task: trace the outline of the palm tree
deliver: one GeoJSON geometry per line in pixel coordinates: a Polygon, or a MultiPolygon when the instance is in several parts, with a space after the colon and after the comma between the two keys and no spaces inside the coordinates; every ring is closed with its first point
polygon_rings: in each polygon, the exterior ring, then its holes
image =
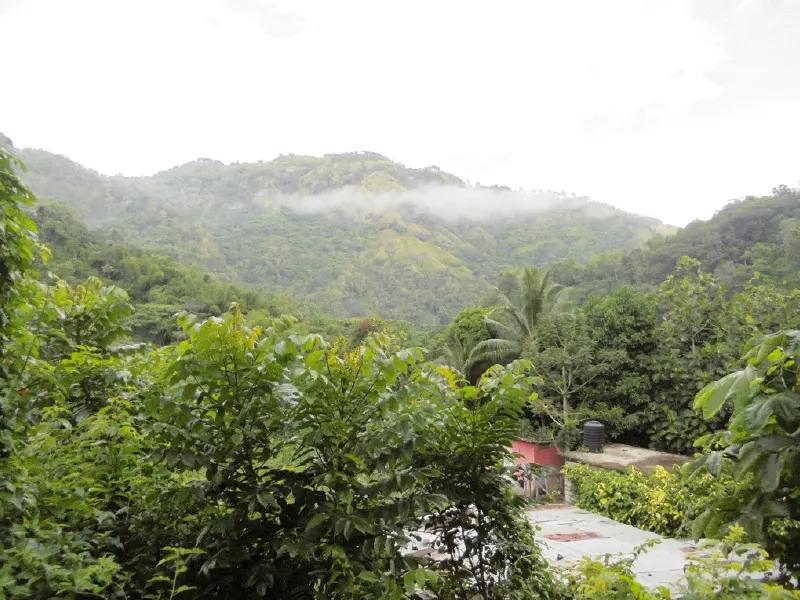
{"type": "Polygon", "coordinates": [[[482,357],[475,353],[477,346],[472,337],[462,340],[456,336],[452,336],[448,340],[447,344],[444,349],[444,355],[441,360],[466,379],[472,383],[476,381],[478,373],[475,372],[482,357]]]}
{"type": "Polygon", "coordinates": [[[541,271],[536,268],[524,268],[505,290],[499,291],[502,304],[487,317],[486,324],[495,337],[478,343],[471,353],[475,362],[491,361],[493,363],[505,364],[520,357],[525,349],[535,342],[538,328],[544,315],[555,307],[564,287],[551,281],[550,270],[541,271]]]}

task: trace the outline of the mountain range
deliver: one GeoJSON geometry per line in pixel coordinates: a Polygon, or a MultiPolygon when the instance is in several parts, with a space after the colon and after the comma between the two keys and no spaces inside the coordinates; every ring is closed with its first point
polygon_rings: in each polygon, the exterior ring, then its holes
{"type": "Polygon", "coordinates": [[[41,150],[19,149],[15,152],[29,168],[22,178],[40,199],[67,204],[88,227],[114,241],[166,256],[225,281],[248,288],[292,297],[300,306],[340,317],[371,315],[429,325],[448,323],[462,307],[474,305],[491,292],[501,270],[526,265],[544,266],[566,258],[586,264],[591,256],[614,250],[630,250],[655,237],[671,234],[675,229],[652,218],[627,213],[616,208],[562,192],[512,190],[506,187],[473,185],[436,167],[410,168],[370,151],[320,156],[285,155],[268,162],[224,164],[211,159],[200,159],[148,177],[103,176],[64,157],[41,150]]]}

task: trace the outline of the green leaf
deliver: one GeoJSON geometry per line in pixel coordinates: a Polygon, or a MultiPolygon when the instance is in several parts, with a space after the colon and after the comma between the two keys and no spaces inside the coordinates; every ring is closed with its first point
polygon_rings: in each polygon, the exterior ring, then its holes
{"type": "Polygon", "coordinates": [[[717,452],[709,455],[706,464],[708,470],[715,478],[719,477],[723,461],[723,457],[721,453],[717,452]]]}
{"type": "Polygon", "coordinates": [[[12,599],[16,597],[22,598],[26,598],[33,595],[33,591],[30,587],[22,585],[18,585],[11,587],[9,591],[12,599]]]}
{"type": "Polygon", "coordinates": [[[334,531],[334,535],[337,536],[341,535],[344,529],[346,524],[348,523],[348,519],[340,517],[335,521],[334,531]]]}
{"type": "Polygon", "coordinates": [[[256,494],[256,497],[260,505],[265,508],[280,508],[273,494],[265,491],[261,491],[256,494]]]}
{"type": "Polygon", "coordinates": [[[740,477],[743,476],[753,469],[754,465],[760,460],[763,459],[763,455],[760,450],[759,446],[754,442],[748,442],[739,449],[738,456],[738,460],[735,467],[735,471],[740,477]]]}
{"type": "Polygon", "coordinates": [[[311,518],[308,523],[306,527],[306,531],[313,529],[317,527],[327,520],[330,516],[326,513],[318,513],[311,518]]]}
{"type": "Polygon", "coordinates": [[[362,533],[366,533],[370,529],[369,525],[366,520],[359,516],[353,515],[351,519],[354,526],[358,531],[362,533]]]}
{"type": "Polygon", "coordinates": [[[777,361],[783,356],[783,352],[781,348],[777,348],[768,354],[767,359],[768,360],[772,362],[776,362],[777,361]]]}
{"type": "Polygon", "coordinates": [[[696,396],[694,402],[694,408],[703,410],[704,419],[710,419],[718,413],[727,400],[737,396],[743,396],[747,394],[750,382],[755,379],[755,370],[749,366],[744,369],[728,375],[719,380],[704,387],[696,396]]]}
{"type": "Polygon", "coordinates": [[[751,349],[746,356],[750,362],[760,365],[762,363],[772,354],[775,349],[785,343],[786,339],[786,335],[782,332],[770,335],[769,335],[762,339],[760,343],[751,349]]]}
{"type": "Polygon", "coordinates": [[[182,585],[175,590],[174,595],[176,595],[180,594],[184,592],[191,591],[197,589],[196,586],[192,586],[182,585]]]}
{"type": "Polygon", "coordinates": [[[416,581],[415,574],[412,570],[404,575],[403,580],[405,590],[408,597],[413,597],[416,589],[416,581]]]}
{"type": "Polygon", "coordinates": [[[380,577],[374,573],[370,571],[362,571],[358,576],[359,579],[368,583],[372,583],[372,584],[380,582],[380,577]]]}
{"type": "Polygon", "coordinates": [[[343,534],[346,540],[349,540],[353,531],[354,527],[352,520],[346,518],[343,528],[343,534]]]}
{"type": "Polygon", "coordinates": [[[770,493],[774,492],[778,487],[782,470],[784,465],[785,457],[784,453],[776,453],[768,456],[761,475],[761,485],[765,492],[770,493]]]}
{"type": "Polygon", "coordinates": [[[743,425],[751,435],[760,432],[764,427],[768,420],[773,414],[773,397],[760,396],[753,401],[745,410],[743,414],[743,425]]]}
{"type": "Polygon", "coordinates": [[[773,402],[774,411],[778,422],[784,430],[791,431],[795,429],[800,421],[800,395],[796,392],[781,392],[771,397],[773,402]]]}

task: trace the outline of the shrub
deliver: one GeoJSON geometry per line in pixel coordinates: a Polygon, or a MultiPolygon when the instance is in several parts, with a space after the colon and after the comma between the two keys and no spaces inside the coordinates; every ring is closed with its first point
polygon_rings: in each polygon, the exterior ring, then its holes
{"type": "Polygon", "coordinates": [[[712,500],[725,493],[730,484],[728,480],[722,479],[718,480],[709,475],[697,479],[690,485],[683,480],[678,469],[671,471],[659,466],[652,475],[646,475],[632,467],[623,473],[576,464],[564,467],[563,472],[572,482],[573,492],[577,506],[608,517],[664,536],[675,537],[685,534],[687,521],[700,514],[712,500]]]}

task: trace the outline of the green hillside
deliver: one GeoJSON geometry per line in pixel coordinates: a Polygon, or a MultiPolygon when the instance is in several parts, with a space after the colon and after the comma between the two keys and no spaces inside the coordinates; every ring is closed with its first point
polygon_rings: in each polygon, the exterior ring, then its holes
{"type": "Polygon", "coordinates": [[[649,240],[641,247],[628,252],[609,252],[592,258],[586,266],[569,259],[561,260],[554,265],[554,273],[560,282],[578,288],[574,295],[581,296],[590,292],[607,293],[625,282],[645,287],[656,287],[666,279],[682,256],[691,256],[701,261],[705,269],[716,277],[720,283],[734,290],[741,290],[754,273],[758,272],[796,288],[800,286],[800,190],[782,185],[774,189],[772,195],[761,197],[748,197],[730,203],[707,221],[695,221],[671,236],[658,236],[649,240]]]}
{"type": "Polygon", "coordinates": [[[126,290],[137,310],[129,320],[134,338],[166,344],[173,340],[176,328],[175,314],[184,311],[206,316],[223,314],[235,300],[244,311],[273,316],[290,313],[298,314],[298,307],[287,298],[265,292],[258,293],[229,283],[222,283],[214,276],[180,264],[171,258],[147,252],[123,242],[112,232],[88,229],[85,224],[76,218],[74,209],[61,203],[53,202],[39,202],[35,208],[34,216],[39,228],[39,239],[53,252],[45,265],[37,265],[40,271],[47,270],[75,283],[95,275],[108,285],[115,285],[126,290]]]}
{"type": "Polygon", "coordinates": [[[353,153],[315,157],[286,155],[269,162],[225,165],[205,158],[145,178],[106,177],[46,151],[25,149],[18,152],[30,169],[23,177],[39,198],[67,203],[90,228],[100,228],[137,247],[172,257],[181,263],[215,275],[221,281],[290,296],[307,305],[339,317],[373,314],[428,325],[448,323],[460,309],[480,301],[503,268],[526,265],[544,265],[567,257],[580,262],[608,250],[635,248],[658,233],[672,230],[656,220],[627,213],[586,199],[547,192],[530,193],[514,192],[506,188],[471,186],[435,167],[411,169],[374,153],[353,153]]]}

